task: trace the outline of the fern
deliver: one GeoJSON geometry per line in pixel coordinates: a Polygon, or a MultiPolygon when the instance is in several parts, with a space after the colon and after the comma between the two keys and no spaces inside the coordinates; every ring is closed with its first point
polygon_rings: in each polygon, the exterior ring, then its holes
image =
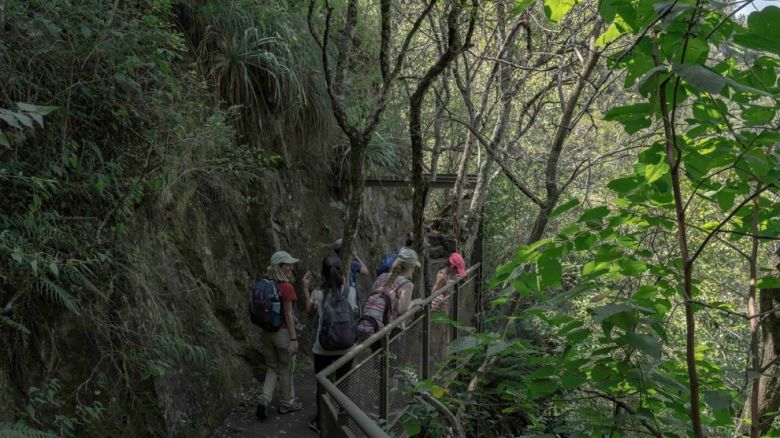
{"type": "Polygon", "coordinates": [[[0,324],[4,324],[9,326],[17,330],[25,336],[31,334],[28,328],[22,324],[10,318],[0,315],[0,324]]]}
{"type": "Polygon", "coordinates": [[[45,276],[41,276],[39,279],[39,287],[50,301],[54,302],[64,307],[75,314],[79,314],[78,303],[78,299],[65,290],[59,285],[55,283],[45,276]]]}
{"type": "Polygon", "coordinates": [[[0,438],[57,438],[57,435],[30,427],[22,423],[12,423],[0,422],[0,438]]]}

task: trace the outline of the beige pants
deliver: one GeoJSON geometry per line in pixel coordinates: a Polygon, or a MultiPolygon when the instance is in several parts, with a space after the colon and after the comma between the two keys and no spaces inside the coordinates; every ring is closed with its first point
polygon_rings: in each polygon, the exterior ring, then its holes
{"type": "Polygon", "coordinates": [[[263,330],[261,337],[263,352],[265,356],[267,368],[263,389],[262,397],[269,406],[271,404],[278,374],[281,378],[280,397],[280,403],[285,406],[291,406],[295,399],[295,395],[293,385],[293,372],[295,355],[290,355],[288,350],[290,343],[290,337],[288,329],[281,329],[275,332],[271,332],[263,330]]]}

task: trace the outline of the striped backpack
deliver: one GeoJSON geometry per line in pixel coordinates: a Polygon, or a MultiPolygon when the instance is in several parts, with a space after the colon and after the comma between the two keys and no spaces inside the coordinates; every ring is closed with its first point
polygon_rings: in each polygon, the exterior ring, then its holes
{"type": "Polygon", "coordinates": [[[387,273],[379,277],[376,282],[382,286],[377,287],[368,298],[363,308],[363,315],[358,322],[357,328],[360,335],[365,338],[369,337],[377,332],[396,318],[397,314],[398,303],[397,292],[401,287],[410,282],[410,280],[401,277],[402,281],[398,281],[395,285],[387,283],[391,274],[387,273]]]}

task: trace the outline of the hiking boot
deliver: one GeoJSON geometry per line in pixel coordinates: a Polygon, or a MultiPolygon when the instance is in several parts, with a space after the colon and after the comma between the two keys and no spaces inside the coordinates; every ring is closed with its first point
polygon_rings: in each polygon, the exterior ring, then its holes
{"type": "Polygon", "coordinates": [[[320,430],[318,422],[318,415],[314,415],[309,418],[308,425],[309,428],[319,434],[321,433],[320,430]]]}
{"type": "Polygon", "coordinates": [[[257,406],[256,412],[256,416],[258,420],[264,420],[267,418],[268,410],[269,407],[267,402],[264,400],[260,400],[260,401],[257,406]]]}
{"type": "Polygon", "coordinates": [[[303,409],[303,404],[299,401],[295,401],[289,405],[280,405],[278,412],[281,415],[299,411],[303,409]]]}

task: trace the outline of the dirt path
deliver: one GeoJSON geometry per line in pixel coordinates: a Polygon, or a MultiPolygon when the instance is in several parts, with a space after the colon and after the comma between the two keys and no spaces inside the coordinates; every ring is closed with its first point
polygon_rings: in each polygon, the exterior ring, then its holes
{"type": "Polygon", "coordinates": [[[261,389],[262,384],[258,383],[241,395],[241,401],[228,417],[220,428],[216,430],[212,438],[241,437],[266,438],[277,437],[314,437],[318,436],[315,432],[308,428],[308,418],[315,414],[316,384],[310,364],[306,364],[296,371],[294,379],[294,385],[296,396],[304,405],[304,409],[300,411],[283,415],[278,415],[278,387],[266,420],[262,421],[257,420],[255,416],[256,405],[261,389]]]}

